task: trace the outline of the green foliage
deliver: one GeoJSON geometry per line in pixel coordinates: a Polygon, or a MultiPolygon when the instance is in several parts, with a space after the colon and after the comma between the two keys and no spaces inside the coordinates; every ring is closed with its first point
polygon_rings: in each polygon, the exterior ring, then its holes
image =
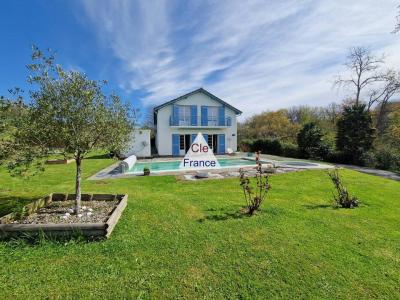
{"type": "Polygon", "coordinates": [[[250,146],[252,152],[255,152],[260,151],[265,154],[280,155],[282,154],[282,146],[279,140],[277,139],[256,139],[258,140],[254,140],[250,146]]]}
{"type": "Polygon", "coordinates": [[[400,152],[399,150],[388,147],[380,147],[382,148],[377,149],[375,153],[376,164],[375,167],[379,169],[387,170],[391,170],[395,171],[400,172],[400,152]]]}
{"type": "Polygon", "coordinates": [[[255,115],[244,122],[243,124],[239,124],[238,129],[238,134],[239,142],[245,139],[272,139],[270,140],[278,139],[285,142],[290,142],[295,143],[296,135],[298,131],[298,125],[291,122],[284,111],[280,110],[275,112],[265,112],[255,115]]]}
{"type": "Polygon", "coordinates": [[[350,195],[347,189],[343,184],[342,180],[336,167],[333,171],[328,171],[328,174],[335,188],[336,194],[334,194],[334,198],[335,206],[345,208],[353,208],[358,206],[359,202],[359,200],[355,197],[350,195]]]}
{"type": "Polygon", "coordinates": [[[282,150],[282,156],[293,158],[298,158],[300,157],[298,149],[298,146],[296,145],[295,144],[282,142],[281,144],[282,150]]]}
{"type": "Polygon", "coordinates": [[[143,168],[143,174],[146,176],[150,175],[150,168],[146,166],[143,168]]]}
{"type": "Polygon", "coordinates": [[[304,158],[325,159],[329,151],[328,147],[325,143],[323,139],[324,135],[322,131],[315,123],[311,122],[312,123],[306,123],[303,127],[298,134],[297,139],[300,155],[304,158]]]}
{"type": "Polygon", "coordinates": [[[293,157],[295,158],[299,156],[298,154],[298,150],[297,146],[291,143],[285,142],[281,142],[276,139],[257,139],[255,140],[244,140],[240,143],[240,147],[241,151],[246,152],[255,152],[260,151],[264,154],[276,155],[280,156],[293,157]]]}
{"type": "Polygon", "coordinates": [[[243,169],[239,169],[240,175],[239,179],[240,181],[240,185],[243,191],[243,194],[246,202],[247,212],[251,217],[259,208],[266,197],[271,187],[269,183],[269,176],[265,174],[262,174],[262,167],[260,162],[257,166],[257,171],[254,177],[256,183],[252,184],[250,178],[246,174],[243,169]]]}
{"type": "Polygon", "coordinates": [[[364,164],[362,156],[372,148],[374,137],[374,129],[372,125],[372,119],[370,114],[366,109],[366,105],[353,105],[344,107],[342,116],[337,123],[337,129],[336,146],[337,150],[341,152],[346,163],[347,162],[357,164],[364,164]]]}

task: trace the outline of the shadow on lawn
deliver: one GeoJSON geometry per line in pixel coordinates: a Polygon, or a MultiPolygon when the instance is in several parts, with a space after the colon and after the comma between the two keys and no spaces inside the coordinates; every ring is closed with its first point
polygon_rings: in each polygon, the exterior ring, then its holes
{"type": "MultiPolygon", "coordinates": [[[[201,223],[207,221],[224,221],[230,219],[237,219],[246,218],[250,217],[246,212],[245,208],[242,208],[235,212],[223,212],[223,210],[219,211],[223,213],[218,214],[205,216],[197,221],[201,223]]],[[[206,211],[218,211],[215,209],[209,209],[206,211]]]]}
{"type": "Polygon", "coordinates": [[[105,153],[107,154],[95,155],[93,155],[86,158],[87,159],[110,159],[111,157],[109,153],[105,153]]]}
{"type": "Polygon", "coordinates": [[[306,208],[311,210],[320,209],[333,208],[332,205],[326,204],[318,204],[314,205],[302,205],[306,208]]]}

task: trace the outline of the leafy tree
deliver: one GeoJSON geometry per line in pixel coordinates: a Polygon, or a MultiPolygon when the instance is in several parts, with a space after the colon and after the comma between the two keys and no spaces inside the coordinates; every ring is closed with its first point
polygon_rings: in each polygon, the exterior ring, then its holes
{"type": "Polygon", "coordinates": [[[102,89],[105,82],[100,82],[88,79],[87,75],[74,71],[66,71],[54,63],[54,57],[51,52],[47,55],[34,46],[32,57],[33,63],[27,66],[31,73],[28,82],[34,86],[29,92],[30,100],[27,106],[28,112],[18,125],[18,129],[15,134],[15,143],[13,147],[18,155],[11,159],[9,166],[11,170],[18,170],[22,167],[30,168],[34,164],[39,164],[42,158],[47,157],[55,148],[66,157],[73,157],[76,162],[76,203],[75,212],[79,213],[81,202],[81,183],[82,161],[90,151],[97,149],[122,148],[126,143],[133,128],[133,121],[129,113],[129,107],[121,102],[120,98],[115,95],[107,96],[103,94],[102,89]]]}
{"type": "Polygon", "coordinates": [[[297,137],[297,141],[300,153],[301,156],[307,158],[325,158],[327,150],[327,147],[323,139],[324,135],[322,131],[313,121],[309,123],[305,124],[298,134],[297,137]]]}
{"type": "Polygon", "coordinates": [[[287,116],[285,111],[281,110],[274,112],[264,112],[260,114],[254,116],[249,119],[243,124],[239,126],[238,131],[239,129],[238,135],[241,137],[256,139],[262,138],[277,139],[287,142],[295,142],[298,129],[298,125],[291,122],[287,116]]]}
{"type": "Polygon", "coordinates": [[[17,101],[0,96],[0,164],[7,160],[13,152],[12,150],[12,146],[14,135],[16,131],[16,127],[26,111],[26,107],[25,107],[19,94],[21,92],[18,88],[16,89],[10,90],[10,93],[17,96],[17,101]]]}
{"type": "Polygon", "coordinates": [[[363,164],[363,157],[372,147],[375,129],[372,126],[372,119],[370,114],[367,110],[365,104],[361,105],[344,106],[342,116],[337,123],[337,128],[336,147],[343,155],[345,159],[352,163],[359,164],[363,164]]]}
{"type": "Polygon", "coordinates": [[[387,143],[393,147],[400,151],[400,102],[397,109],[397,110],[389,114],[389,126],[386,135],[385,135],[387,143]]]}

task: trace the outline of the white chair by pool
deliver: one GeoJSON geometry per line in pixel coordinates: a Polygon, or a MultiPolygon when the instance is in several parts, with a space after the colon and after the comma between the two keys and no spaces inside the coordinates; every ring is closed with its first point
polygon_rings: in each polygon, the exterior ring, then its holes
{"type": "Polygon", "coordinates": [[[227,148],[227,151],[226,151],[228,155],[233,155],[234,153],[234,152],[231,148],[227,148]]]}

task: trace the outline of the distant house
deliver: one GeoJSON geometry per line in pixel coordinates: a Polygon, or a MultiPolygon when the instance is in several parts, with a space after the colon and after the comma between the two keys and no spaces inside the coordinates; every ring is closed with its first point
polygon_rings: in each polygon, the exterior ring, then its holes
{"type": "Polygon", "coordinates": [[[200,88],[156,107],[154,109],[154,120],[156,131],[156,147],[160,156],[166,155],[181,156],[186,153],[198,132],[201,132],[210,146],[215,154],[223,154],[227,152],[227,149],[237,150],[237,118],[242,112],[204,89],[200,88]]]}

